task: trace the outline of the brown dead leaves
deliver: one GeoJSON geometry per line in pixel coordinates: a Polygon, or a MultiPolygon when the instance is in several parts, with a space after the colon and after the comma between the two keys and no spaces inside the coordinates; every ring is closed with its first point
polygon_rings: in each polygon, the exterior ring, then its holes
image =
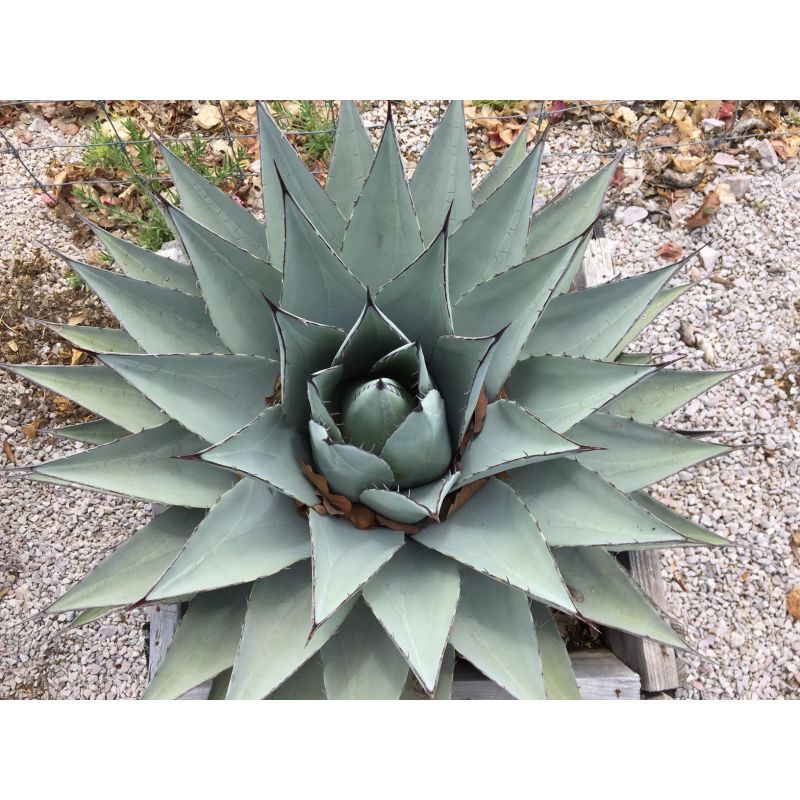
{"type": "MultiPolygon", "coordinates": [[[[484,132],[488,138],[488,147],[489,153],[498,153],[504,151],[511,145],[525,125],[527,114],[522,111],[520,107],[507,105],[499,111],[488,105],[475,105],[468,102],[465,105],[465,116],[468,122],[484,132]]],[[[527,141],[532,142],[538,133],[537,125],[533,124],[528,128],[527,141]]]]}
{"type": "Polygon", "coordinates": [[[413,534],[419,532],[419,527],[388,519],[370,509],[362,504],[354,503],[344,496],[332,492],[326,478],[322,475],[315,472],[312,466],[301,462],[301,468],[303,473],[321,497],[321,503],[312,508],[318,514],[342,517],[352,523],[357,529],[366,530],[378,527],[383,527],[391,530],[413,534]]]}
{"type": "Polygon", "coordinates": [[[207,102],[199,107],[193,118],[194,122],[202,129],[208,131],[222,125],[222,116],[219,106],[213,103],[207,102]]]}
{"type": "Polygon", "coordinates": [[[13,465],[16,465],[17,461],[14,451],[7,437],[3,439],[2,447],[3,451],[8,462],[13,465]]]}
{"type": "Polygon", "coordinates": [[[705,197],[701,206],[696,213],[689,218],[686,223],[688,228],[693,229],[707,225],[713,220],[717,213],[721,203],[718,191],[712,191],[705,197]]]}

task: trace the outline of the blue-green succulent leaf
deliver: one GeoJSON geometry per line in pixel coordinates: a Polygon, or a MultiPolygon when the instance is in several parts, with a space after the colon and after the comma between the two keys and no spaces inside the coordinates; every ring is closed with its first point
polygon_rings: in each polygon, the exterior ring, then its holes
{"type": "Polygon", "coordinates": [[[702,546],[729,546],[731,541],[682,516],[653,498],[647,492],[641,491],[631,493],[631,499],[663,523],[676,531],[690,543],[695,543],[702,546]]]}
{"type": "Polygon", "coordinates": [[[404,344],[379,359],[371,368],[368,374],[372,377],[388,377],[397,380],[404,385],[411,386],[416,385],[418,395],[423,396],[434,388],[427,367],[424,354],[420,342],[404,344]]]}
{"type": "Polygon", "coordinates": [[[329,437],[325,428],[312,420],[309,423],[311,446],[315,463],[319,470],[328,480],[331,490],[347,497],[352,501],[357,501],[362,491],[374,487],[393,487],[396,482],[390,467],[382,458],[352,445],[336,443],[329,437]]]}
{"type": "Polygon", "coordinates": [[[400,491],[373,488],[362,491],[359,497],[360,502],[377,513],[401,523],[412,525],[430,516],[431,511],[400,491]]]}
{"type": "Polygon", "coordinates": [[[104,607],[90,608],[83,611],[76,615],[71,621],[69,625],[70,628],[77,628],[91,623],[100,619],[113,611],[116,607],[110,606],[104,607]]]}
{"type": "Polygon", "coordinates": [[[348,329],[354,324],[362,309],[366,288],[348,269],[334,250],[287,192],[284,201],[286,220],[286,234],[283,276],[283,289],[280,306],[287,311],[316,322],[348,329]]]}
{"type": "Polygon", "coordinates": [[[181,207],[186,214],[230,243],[264,261],[270,261],[265,228],[251,213],[190,167],[160,142],[159,147],[169,169],[179,196],[181,207]]]}
{"type": "Polygon", "coordinates": [[[436,688],[433,699],[436,700],[450,700],[452,693],[456,656],[456,652],[452,645],[448,644],[445,651],[440,671],[439,681],[436,688]]]}
{"type": "Polygon", "coordinates": [[[733,375],[734,371],[696,371],[662,370],[645,378],[618,395],[602,406],[602,411],[608,414],[627,417],[641,423],[654,424],[681,407],[690,400],[733,375]]]}
{"type": "Polygon", "coordinates": [[[654,365],[655,359],[653,353],[621,353],[616,357],[616,362],[621,364],[642,365],[654,365]]]}
{"type": "Polygon", "coordinates": [[[591,470],[570,459],[558,459],[550,462],[523,467],[513,471],[511,486],[536,519],[549,546],[594,546],[681,542],[684,538],[671,527],[643,509],[624,494],[591,470]]]}
{"type": "Polygon", "coordinates": [[[356,604],[336,635],[322,649],[325,685],[327,697],[332,700],[397,700],[402,693],[408,676],[408,665],[363,601],[356,604]]]}
{"type": "Polygon", "coordinates": [[[179,458],[197,451],[206,444],[202,439],[180,427],[176,422],[170,421],[158,427],[134,434],[117,441],[42,464],[33,469],[36,473],[115,493],[138,497],[154,502],[208,509],[236,480],[235,476],[211,465],[179,458]]]}
{"type": "Polygon", "coordinates": [[[437,340],[431,362],[431,369],[445,402],[447,418],[452,444],[457,447],[461,441],[477,404],[492,357],[499,338],[499,334],[494,336],[476,337],[442,336],[437,340]]]}
{"type": "Polygon", "coordinates": [[[176,699],[190,689],[219,674],[232,666],[242,630],[249,587],[245,585],[200,594],[191,602],[171,643],[164,659],[143,695],[143,699],[176,699]]]}
{"type": "Polygon", "coordinates": [[[320,654],[318,653],[313,656],[290,677],[268,696],[267,700],[323,700],[327,699],[325,692],[323,666],[320,654]]]}
{"type": "Polygon", "coordinates": [[[459,300],[453,309],[455,330],[460,335],[477,336],[493,334],[502,330],[502,334],[495,350],[485,380],[486,393],[491,398],[496,397],[515,364],[539,317],[561,276],[571,261],[580,242],[576,240],[557,250],[509,269],[472,289],[459,300]]]}
{"type": "Polygon", "coordinates": [[[284,252],[284,214],[282,181],[300,206],[328,242],[339,251],[341,247],[345,220],[333,202],[307,168],[279,128],[264,104],[258,101],[257,110],[260,144],[260,160],[262,179],[262,192],[270,254],[274,264],[282,264],[284,252]]]}
{"type": "Polygon", "coordinates": [[[132,386],[186,428],[210,442],[217,442],[231,435],[249,423],[266,408],[266,397],[272,393],[279,370],[276,360],[255,356],[224,354],[220,355],[104,355],[100,359],[132,386]]]}
{"type": "Polygon", "coordinates": [[[333,364],[342,364],[344,368],[344,379],[363,375],[374,365],[376,361],[388,353],[404,345],[409,344],[409,340],[404,334],[374,303],[368,294],[363,310],[341,344],[333,360],[333,364]]]}
{"type": "Polygon", "coordinates": [[[245,621],[226,699],[260,699],[270,694],[300,669],[310,658],[314,656],[341,624],[348,610],[344,608],[312,633],[311,611],[312,601],[311,573],[307,560],[259,580],[253,586],[247,606],[245,621]]]}
{"type": "Polygon", "coordinates": [[[130,432],[138,432],[161,425],[168,421],[168,417],[142,394],[106,366],[0,365],[22,377],[72,400],[130,432]]]}
{"type": "Polygon", "coordinates": [[[425,251],[411,264],[378,291],[375,300],[377,305],[403,332],[408,338],[420,341],[424,351],[430,356],[438,336],[454,333],[448,289],[447,244],[448,228],[446,223],[444,228],[425,251]]]}
{"type": "Polygon", "coordinates": [[[439,232],[449,211],[451,227],[455,230],[472,212],[472,197],[468,147],[464,119],[463,101],[453,100],[448,106],[418,164],[410,181],[410,189],[425,244],[432,241],[439,232]]]}
{"type": "Polygon", "coordinates": [[[345,233],[341,257],[356,277],[374,291],[388,282],[416,259],[423,250],[422,237],[405,176],[392,121],[389,116],[371,169],[356,203],[345,233]]]}
{"type": "Polygon", "coordinates": [[[232,672],[232,666],[225,670],[213,678],[207,700],[224,700],[227,693],[232,672]]]}
{"type": "Polygon", "coordinates": [[[529,218],[543,145],[537,145],[508,179],[474,211],[451,236],[449,256],[449,271],[451,299],[454,304],[472,288],[524,260],[529,218]]]}
{"type": "Polygon", "coordinates": [[[304,437],[288,423],[279,406],[271,406],[248,425],[229,438],[199,453],[199,457],[202,461],[245,473],[264,481],[281,492],[309,506],[318,503],[318,498],[302,472],[301,463],[310,463],[310,454],[304,437]]]}
{"type": "Polygon", "coordinates": [[[72,344],[77,348],[92,352],[112,352],[132,353],[143,352],[132,336],[120,329],[70,325],[36,320],[72,344]]]}
{"type": "Polygon", "coordinates": [[[322,399],[319,391],[311,380],[309,380],[308,387],[308,396],[310,408],[310,419],[324,428],[329,438],[339,444],[344,444],[345,440],[329,408],[322,399]]]}
{"type": "Polygon", "coordinates": [[[584,445],[606,448],[578,454],[578,460],[624,492],[636,491],[701,462],[729,452],[733,448],[707,442],[604,413],[595,413],[570,430],[570,437],[584,445]]]}
{"type": "Polygon", "coordinates": [[[292,499],[276,492],[259,480],[246,478],[240,481],[213,506],[172,563],[149,594],[148,599],[166,598],[215,589],[251,581],[273,574],[296,562],[310,557],[310,535],[307,520],[299,514],[292,499]]]}
{"type": "Polygon", "coordinates": [[[167,288],[177,289],[187,294],[200,296],[200,291],[197,282],[197,278],[191,266],[163,256],[138,246],[120,237],[115,236],[87,220],[83,220],[98,238],[120,268],[127,276],[152,283],[167,288]]]}
{"type": "Polygon", "coordinates": [[[445,498],[460,476],[459,472],[452,474],[448,472],[439,479],[403,492],[383,489],[368,489],[361,493],[360,498],[361,502],[378,513],[391,519],[408,524],[414,524],[428,517],[437,519],[445,498]]]}
{"type": "Polygon", "coordinates": [[[311,535],[314,592],[313,597],[313,618],[315,626],[326,620],[351,597],[404,545],[404,534],[379,528],[364,531],[356,528],[348,521],[337,517],[309,512],[309,520],[311,535]]]}
{"type": "Polygon", "coordinates": [[[412,542],[403,547],[363,588],[364,599],[428,693],[432,695],[436,688],[446,645],[456,611],[460,588],[459,568],[455,562],[412,542]]]}
{"type": "Polygon", "coordinates": [[[442,523],[425,528],[414,537],[416,541],[498,580],[515,586],[542,601],[563,609],[572,610],[573,604],[544,538],[534,518],[511,487],[498,479],[492,478],[482,489],[442,523]]]}
{"type": "Polygon", "coordinates": [[[111,310],[130,335],[144,351],[152,353],[177,352],[193,353],[226,352],[225,348],[216,331],[202,299],[173,289],[168,289],[106,270],[93,267],[62,256],[72,270],[78,274],[111,310]]]}
{"type": "Polygon", "coordinates": [[[375,156],[373,147],[359,115],[354,100],[343,100],[341,104],[336,125],[336,131],[325,190],[334,202],[345,219],[349,219],[353,208],[372,165],[375,156]]]}
{"type": "Polygon", "coordinates": [[[466,568],[462,573],[461,594],[450,640],[455,650],[492,680],[518,699],[545,699],[546,693],[542,669],[542,661],[528,598],[524,592],[466,568]]]}
{"type": "Polygon", "coordinates": [[[615,359],[619,357],[627,346],[632,343],[649,324],[668,306],[696,284],[684,284],[666,289],[658,293],[638,318],[633,325],[609,355],[609,359],[615,359]]]}
{"type": "Polygon", "coordinates": [[[685,262],[681,262],[648,273],[560,295],[552,300],[544,310],[525,347],[525,352],[530,356],[550,354],[580,356],[597,359],[606,359],[654,297],[685,262]]]}
{"type": "Polygon", "coordinates": [[[464,453],[461,464],[461,477],[458,484],[462,486],[481,478],[529,464],[580,451],[579,445],[552,430],[520,405],[510,400],[500,400],[488,405],[482,431],[470,441],[464,453]]]}
{"type": "Polygon", "coordinates": [[[276,304],[281,294],[282,276],[278,269],[217,235],[172,206],[168,206],[168,212],[183,240],[200,284],[209,315],[222,340],[233,352],[275,357],[277,353],[277,335],[270,315],[264,304],[264,295],[276,304]]]}
{"type": "Polygon", "coordinates": [[[131,605],[141,600],[158,580],[184,545],[203,517],[203,512],[195,509],[173,507],[158,515],[122,544],[77,584],[48,608],[48,613],[61,613],[65,611],[103,606],[113,607],[131,605]]]}
{"type": "Polygon", "coordinates": [[[404,386],[391,378],[379,377],[364,381],[352,381],[343,388],[340,400],[341,416],[341,427],[349,443],[370,452],[379,453],[388,439],[414,408],[414,400],[404,386]]]}
{"type": "MultiPolygon", "coordinates": [[[[565,196],[557,198],[542,208],[532,219],[526,251],[526,258],[532,258],[558,247],[573,239],[589,228],[599,215],[603,199],[622,155],[620,155],[565,196]]],[[[565,277],[564,292],[574,276],[565,277]]]]}
{"type": "Polygon", "coordinates": [[[449,434],[443,398],[438,391],[432,390],[424,397],[419,406],[406,417],[386,441],[381,452],[381,458],[388,463],[400,488],[406,488],[430,482],[445,473],[451,460],[453,450],[449,434]]]}
{"type": "Polygon", "coordinates": [[[628,365],[568,356],[538,356],[518,362],[504,387],[509,398],[516,401],[555,431],[562,433],[618,395],[656,371],[656,367],[628,365]]]}
{"type": "Polygon", "coordinates": [[[542,665],[542,669],[547,699],[568,700],[579,699],[579,691],[567,649],[553,617],[548,608],[535,601],[531,601],[531,609],[542,665]]]}
{"type": "Polygon", "coordinates": [[[76,424],[53,429],[49,432],[58,437],[95,445],[106,444],[128,436],[131,432],[106,420],[101,419],[85,423],[76,424]]]}
{"type": "Polygon", "coordinates": [[[574,599],[576,608],[581,615],[590,621],[683,649],[687,646],[664,621],[652,605],[613,556],[600,547],[566,547],[552,550],[559,569],[574,599]]]}
{"type": "Polygon", "coordinates": [[[341,329],[312,322],[272,306],[274,323],[278,332],[281,373],[281,407],[291,425],[300,430],[305,428],[309,415],[309,404],[307,390],[307,378],[313,373],[330,366],[333,358],[342,344],[345,334],[341,329]]]}
{"type": "Polygon", "coordinates": [[[521,164],[525,157],[530,121],[527,121],[500,159],[493,164],[490,170],[481,181],[473,192],[473,205],[480,205],[503,184],[513,174],[517,167],[521,164]]]}

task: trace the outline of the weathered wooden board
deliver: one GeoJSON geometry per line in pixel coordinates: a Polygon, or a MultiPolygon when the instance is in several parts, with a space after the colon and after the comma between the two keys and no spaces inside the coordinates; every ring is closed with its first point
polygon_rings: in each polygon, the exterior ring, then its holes
{"type": "MultiPolygon", "coordinates": [[[[570,655],[581,698],[585,700],[639,700],[641,695],[639,675],[627,667],[612,653],[604,650],[575,652],[570,655]]],[[[487,679],[470,665],[462,662],[457,665],[452,696],[453,700],[498,700],[513,699],[510,695],[495,683],[487,679]]]]}

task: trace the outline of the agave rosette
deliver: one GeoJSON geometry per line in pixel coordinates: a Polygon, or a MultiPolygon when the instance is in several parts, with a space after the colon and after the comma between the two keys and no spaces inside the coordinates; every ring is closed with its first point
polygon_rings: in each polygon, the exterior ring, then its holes
{"type": "Polygon", "coordinates": [[[352,101],[342,103],[328,179],[324,189],[306,168],[263,105],[258,105],[265,224],[164,149],[181,207],[164,206],[190,264],[166,259],[95,228],[121,273],[66,260],[120,320],[121,330],[52,324],[74,346],[95,353],[100,366],[14,366],[17,373],[80,403],[101,419],[60,429],[58,435],[98,446],[33,467],[34,478],[138,497],[169,506],[49,608],[50,612],[80,611],[79,624],[113,609],[154,602],[188,602],[179,630],[144,696],[171,699],[212,678],[212,698],[449,698],[457,654],[519,698],[576,698],[577,687],[552,609],[676,647],[685,646],[616,561],[614,551],[667,546],[724,544],[726,540],[677,515],[642,491],[652,483],[731,449],[655,426],[660,419],[731,373],[669,370],[648,355],[624,352],[645,326],[687,287],[665,288],[682,264],[583,290],[571,290],[616,162],[532,215],[542,142],[526,153],[523,134],[472,192],[462,103],[451,103],[410,181],[406,180],[390,114],[375,152],[352,101]]]}

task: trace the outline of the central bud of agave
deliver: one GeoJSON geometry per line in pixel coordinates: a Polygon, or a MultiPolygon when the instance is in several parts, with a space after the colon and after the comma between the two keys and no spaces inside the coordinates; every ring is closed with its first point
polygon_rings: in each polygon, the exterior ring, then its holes
{"type": "Polygon", "coordinates": [[[371,452],[380,452],[387,440],[414,408],[414,401],[409,391],[397,381],[391,378],[378,377],[363,381],[355,382],[344,390],[341,402],[342,429],[350,443],[371,452]]]}
{"type": "MultiPolygon", "coordinates": [[[[329,513],[342,512],[356,524],[368,527],[388,521],[411,527],[427,519],[438,521],[443,499],[457,477],[451,470],[455,437],[449,423],[445,399],[433,379],[421,341],[413,341],[369,299],[349,332],[332,335],[331,345],[336,347],[327,367],[312,373],[308,379],[308,428],[313,465],[306,474],[323,497],[322,505],[329,513]]],[[[278,324],[286,330],[299,322],[279,314],[278,324]]]]}

